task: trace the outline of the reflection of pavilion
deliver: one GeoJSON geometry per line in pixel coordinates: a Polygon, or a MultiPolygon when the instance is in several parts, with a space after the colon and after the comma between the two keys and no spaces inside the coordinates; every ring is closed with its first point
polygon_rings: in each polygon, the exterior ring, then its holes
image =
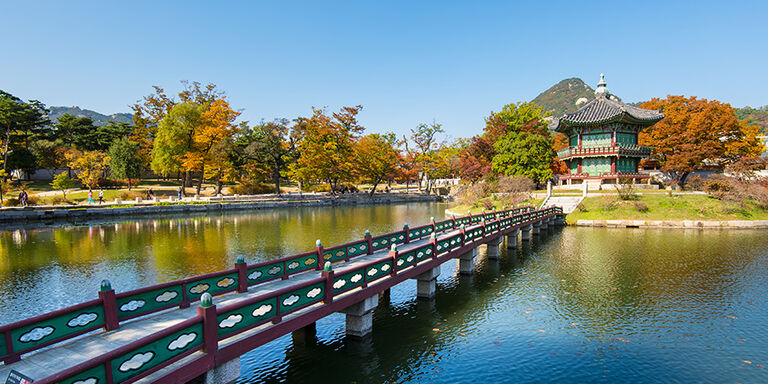
{"type": "Polygon", "coordinates": [[[575,112],[567,114],[555,122],[556,130],[568,136],[570,146],[558,151],[558,158],[566,163],[569,170],[568,174],[559,176],[560,184],[576,184],[587,183],[591,184],[618,183],[620,179],[631,179],[633,183],[638,179],[648,178],[647,174],[638,173],[638,164],[641,159],[649,157],[651,153],[651,147],[638,145],[638,135],[641,130],[661,120],[665,116],[657,111],[642,109],[627,105],[608,92],[603,74],[595,92],[595,99],[585,105],[575,112]]]}

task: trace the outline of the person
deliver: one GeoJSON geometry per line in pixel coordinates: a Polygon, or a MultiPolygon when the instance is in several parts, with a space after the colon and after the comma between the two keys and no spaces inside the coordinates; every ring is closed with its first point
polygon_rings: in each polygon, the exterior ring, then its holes
{"type": "Polygon", "coordinates": [[[88,204],[90,205],[94,203],[93,196],[93,191],[91,190],[89,190],[88,197],[88,204]]]}
{"type": "Polygon", "coordinates": [[[177,192],[178,196],[178,200],[180,201],[182,200],[182,196],[183,192],[182,187],[179,187],[178,191],[177,192]]]}
{"type": "Polygon", "coordinates": [[[100,189],[99,194],[98,193],[99,204],[101,204],[103,203],[104,193],[103,189],[104,188],[100,189]]]}
{"type": "Polygon", "coordinates": [[[23,208],[24,200],[24,190],[22,190],[19,194],[18,199],[19,203],[23,208]]]}
{"type": "Polygon", "coordinates": [[[155,198],[153,190],[150,188],[148,192],[148,199],[152,199],[153,200],[155,198]]]}
{"type": "Polygon", "coordinates": [[[27,207],[28,205],[28,194],[26,190],[24,190],[23,193],[23,207],[27,207]]]}

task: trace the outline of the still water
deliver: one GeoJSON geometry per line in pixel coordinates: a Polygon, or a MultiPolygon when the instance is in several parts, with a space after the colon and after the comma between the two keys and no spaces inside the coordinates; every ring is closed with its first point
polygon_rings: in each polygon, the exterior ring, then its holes
{"type": "MultiPolygon", "coordinates": [[[[375,311],[373,336],[361,341],[344,337],[344,316],[336,314],[318,322],[316,338],[292,341],[290,334],[242,356],[241,383],[311,382],[316,383],[474,383],[479,381],[510,382],[606,383],[768,383],[768,239],[763,231],[740,230],[724,231],[563,228],[509,253],[503,249],[501,261],[488,261],[481,247],[475,276],[457,276],[455,263],[443,264],[435,301],[415,300],[415,282],[410,281],[393,288],[375,311]]],[[[359,238],[366,227],[375,234],[400,228],[403,222],[422,224],[431,216],[441,217],[444,206],[435,203],[378,207],[311,208],[288,211],[266,211],[175,219],[110,222],[86,226],[0,231],[0,318],[4,324],[44,309],[54,309],[95,297],[100,279],[109,278],[118,291],[229,267],[239,253],[252,262],[308,250],[317,238],[330,245],[359,238]]]]}

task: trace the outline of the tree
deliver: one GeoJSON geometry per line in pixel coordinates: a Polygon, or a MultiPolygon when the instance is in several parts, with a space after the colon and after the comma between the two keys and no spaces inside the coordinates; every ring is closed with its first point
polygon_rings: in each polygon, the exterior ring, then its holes
{"type": "Polygon", "coordinates": [[[35,101],[25,102],[18,98],[6,92],[0,91],[0,134],[1,138],[0,153],[2,160],[4,174],[1,179],[6,180],[9,169],[8,157],[14,149],[28,149],[30,143],[30,139],[34,133],[43,133],[48,122],[45,117],[47,111],[42,103],[35,101]]]}
{"type": "Polygon", "coordinates": [[[73,169],[81,183],[90,190],[98,186],[99,179],[102,177],[109,163],[109,159],[104,152],[98,151],[86,151],[82,152],[76,149],[71,149],[65,154],[69,167],[73,169]]]}
{"type": "Polygon", "coordinates": [[[314,109],[311,117],[297,119],[295,129],[297,140],[297,148],[299,155],[297,162],[291,165],[291,173],[294,178],[300,181],[323,181],[328,183],[333,194],[337,191],[340,182],[351,180],[353,176],[354,166],[353,143],[365,128],[357,123],[356,116],[363,107],[358,105],[354,107],[345,107],[331,116],[327,116],[323,110],[314,109]]]}
{"type": "Polygon", "coordinates": [[[419,179],[419,188],[421,191],[421,184],[423,178],[426,183],[426,191],[429,195],[431,187],[430,179],[431,175],[429,171],[435,160],[435,151],[438,144],[436,140],[436,134],[444,132],[442,125],[433,121],[430,125],[421,122],[415,129],[411,129],[411,139],[414,143],[414,154],[416,159],[416,163],[422,175],[419,179]]]}
{"type": "Polygon", "coordinates": [[[499,138],[511,132],[526,131],[532,133],[544,135],[548,135],[547,126],[544,119],[551,114],[537,104],[532,102],[519,102],[505,105],[500,112],[491,112],[490,116],[486,118],[486,126],[484,130],[484,138],[493,146],[499,138]]]}
{"type": "Polygon", "coordinates": [[[75,182],[65,173],[61,173],[56,175],[51,183],[52,188],[55,190],[61,190],[63,195],[64,200],[66,200],[66,190],[72,188],[76,186],[75,182]]]}
{"type": "Polygon", "coordinates": [[[474,182],[480,179],[490,173],[492,161],[495,152],[492,145],[486,139],[481,136],[473,136],[467,143],[465,147],[460,152],[458,156],[459,160],[459,173],[462,179],[474,182]]]}
{"type": "Polygon", "coordinates": [[[690,173],[702,167],[705,163],[724,166],[731,164],[742,157],[757,157],[764,151],[764,147],[757,137],[758,127],[749,126],[743,121],[739,121],[732,107],[728,104],[713,100],[700,99],[696,97],[670,96],[665,99],[655,98],[640,105],[641,108],[660,110],[666,117],[654,125],[643,130],[639,137],[640,144],[653,146],[652,158],[660,163],[662,170],[672,179],[674,184],[684,187],[687,178],[690,173]]]}
{"type": "Polygon", "coordinates": [[[262,123],[254,127],[244,136],[247,143],[245,149],[245,153],[248,158],[254,160],[264,163],[271,174],[275,187],[275,193],[280,195],[280,179],[288,169],[288,165],[292,163],[295,159],[294,155],[296,150],[296,146],[286,119],[279,119],[272,122],[262,123]]]}
{"type": "Polygon", "coordinates": [[[203,105],[192,102],[185,102],[174,105],[167,114],[160,121],[156,131],[156,135],[151,153],[151,168],[154,172],[166,176],[175,172],[183,172],[183,185],[187,186],[187,171],[191,168],[182,167],[182,159],[192,150],[194,133],[202,124],[203,105]]]}
{"type": "Polygon", "coordinates": [[[355,168],[360,179],[369,181],[374,185],[369,195],[374,196],[377,185],[388,178],[393,177],[396,171],[399,152],[393,147],[393,140],[384,135],[374,133],[361,137],[355,144],[354,149],[354,153],[356,161],[355,168]]]}
{"type": "Polygon", "coordinates": [[[140,146],[136,143],[132,142],[125,138],[114,140],[108,151],[110,171],[114,177],[122,179],[127,179],[129,192],[131,189],[133,179],[140,179],[142,170],[141,159],[139,154],[140,146]]]}
{"type": "Polygon", "coordinates": [[[494,171],[509,176],[524,176],[538,182],[544,182],[553,176],[552,170],[550,166],[556,155],[552,147],[551,140],[542,135],[526,132],[513,132],[499,138],[494,147],[496,154],[493,159],[492,167],[494,171]]]}
{"type": "Polygon", "coordinates": [[[86,150],[95,150],[98,145],[95,135],[97,128],[94,124],[92,119],[88,117],[78,117],[68,114],[64,114],[58,120],[55,125],[55,131],[54,136],[66,146],[71,148],[75,148],[81,151],[86,150]]]}
{"type": "MultiPolygon", "coordinates": [[[[209,155],[214,145],[222,142],[232,137],[235,128],[234,123],[235,119],[239,116],[239,112],[234,111],[226,100],[219,98],[208,104],[204,104],[204,110],[201,116],[201,123],[197,128],[192,130],[192,145],[184,156],[182,162],[185,168],[189,170],[197,170],[201,172],[201,177],[197,187],[197,193],[200,193],[203,181],[205,177],[206,167],[211,165],[212,160],[209,155]]],[[[221,180],[217,178],[217,184],[221,189],[221,180]]],[[[222,159],[220,156],[218,160],[222,159]]]]}

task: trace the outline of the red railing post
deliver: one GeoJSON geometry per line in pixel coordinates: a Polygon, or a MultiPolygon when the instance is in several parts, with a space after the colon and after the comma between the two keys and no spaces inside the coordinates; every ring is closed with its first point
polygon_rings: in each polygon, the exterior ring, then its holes
{"type": "Polygon", "coordinates": [[[215,353],[218,349],[217,321],[216,314],[216,307],[212,302],[212,296],[208,293],[204,293],[201,297],[201,303],[197,310],[198,316],[202,317],[203,331],[203,352],[208,354],[215,353]]]}
{"type": "Polygon", "coordinates": [[[404,233],[405,231],[404,239],[404,243],[407,244],[410,242],[409,227],[408,223],[404,223],[403,228],[404,233]]]}
{"type": "Polygon", "coordinates": [[[317,263],[316,268],[317,270],[321,270],[324,264],[323,259],[324,248],[323,247],[320,239],[318,239],[317,241],[316,239],[316,244],[315,248],[317,255],[317,263]]]}
{"type": "Polygon", "coordinates": [[[365,239],[367,243],[367,254],[370,255],[374,253],[374,252],[372,248],[372,238],[371,234],[369,230],[366,230],[365,233],[365,239]]]}
{"type": "Polygon", "coordinates": [[[247,266],[242,255],[238,255],[235,265],[238,273],[238,292],[242,293],[248,291],[247,270],[247,266]]]}
{"type": "Polygon", "coordinates": [[[432,233],[434,233],[438,230],[437,229],[434,217],[430,217],[430,221],[429,224],[431,225],[432,229],[432,233]]]}
{"type": "Polygon", "coordinates": [[[330,262],[325,262],[324,269],[321,273],[325,279],[324,300],[324,304],[329,304],[333,302],[333,290],[334,272],[330,262]]]}
{"type": "Polygon", "coordinates": [[[392,261],[392,266],[390,274],[391,276],[395,276],[397,272],[397,264],[398,254],[397,245],[393,244],[388,254],[389,257],[392,261]]]}
{"type": "Polygon", "coordinates": [[[180,308],[188,308],[191,306],[190,305],[187,294],[187,285],[186,280],[185,278],[181,285],[182,291],[182,301],[179,305],[180,308]]]}
{"type": "Polygon", "coordinates": [[[6,346],[6,351],[7,355],[2,361],[6,364],[14,363],[21,360],[20,355],[14,352],[13,347],[11,335],[11,330],[7,330],[3,336],[5,340],[6,346]]]}
{"type": "Polygon", "coordinates": [[[451,215],[452,225],[452,229],[455,229],[456,227],[456,219],[455,215],[451,215]]]}
{"type": "Polygon", "coordinates": [[[108,280],[102,280],[98,295],[102,302],[105,319],[105,330],[109,331],[117,329],[119,326],[115,292],[108,280]]]}
{"type": "Polygon", "coordinates": [[[437,256],[437,238],[435,233],[433,232],[430,238],[429,242],[432,248],[432,253],[431,258],[436,260],[437,256]]]}
{"type": "Polygon", "coordinates": [[[466,245],[466,235],[465,226],[463,223],[460,228],[461,237],[461,241],[462,247],[466,245]]]}

